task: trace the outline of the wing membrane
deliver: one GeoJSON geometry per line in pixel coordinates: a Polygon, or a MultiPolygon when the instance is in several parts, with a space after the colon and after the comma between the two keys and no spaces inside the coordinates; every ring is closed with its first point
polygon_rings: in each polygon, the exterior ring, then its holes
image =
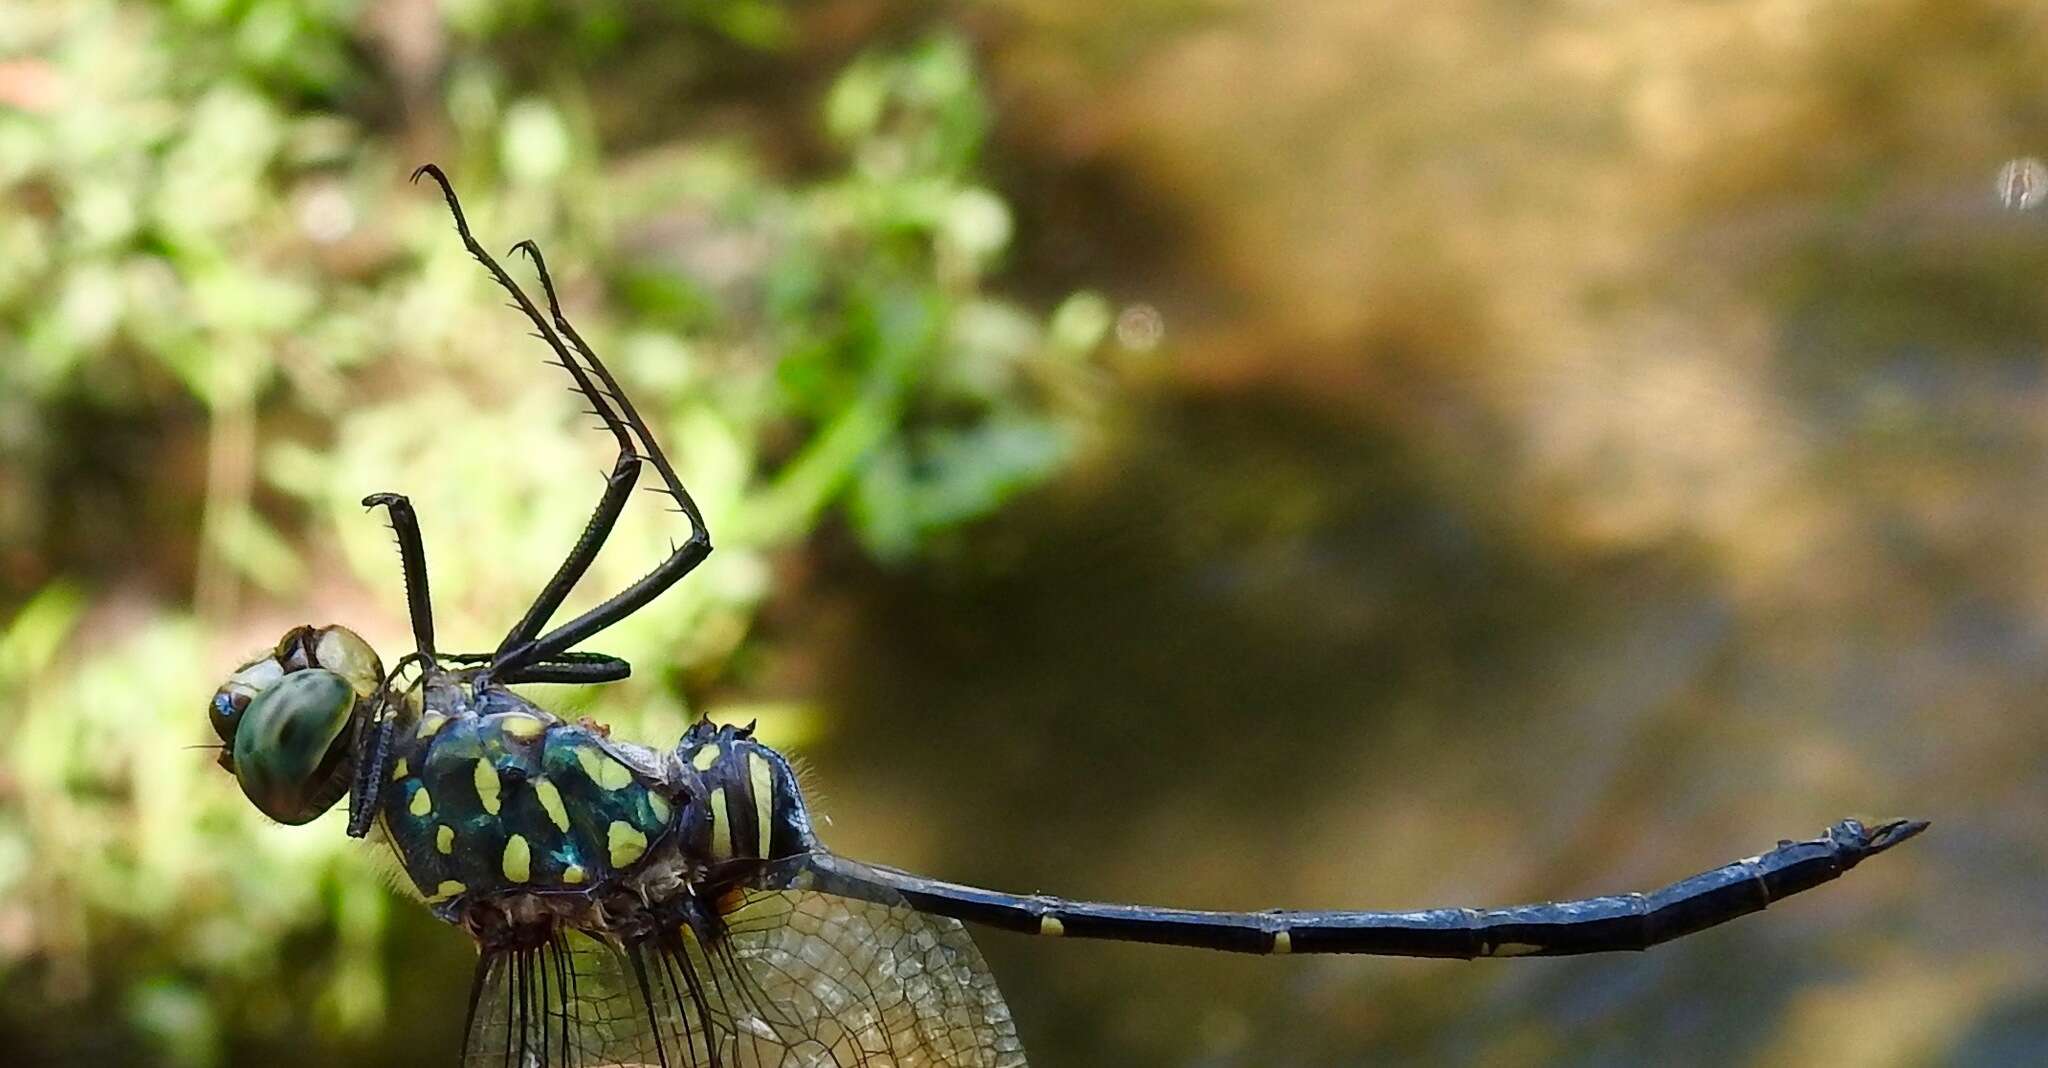
{"type": "Polygon", "coordinates": [[[478,963],[463,1059],[464,1068],[637,1068],[662,1065],[651,1021],[631,980],[621,950],[605,941],[567,929],[531,948],[510,948],[489,952],[478,963]]]}
{"type": "Polygon", "coordinates": [[[915,911],[900,900],[853,898],[809,889],[737,890],[697,925],[680,921],[648,937],[620,943],[567,931],[532,949],[497,951],[480,962],[464,1068],[1022,1068],[1025,1060],[1007,1007],[983,959],[959,921],[915,911]]]}

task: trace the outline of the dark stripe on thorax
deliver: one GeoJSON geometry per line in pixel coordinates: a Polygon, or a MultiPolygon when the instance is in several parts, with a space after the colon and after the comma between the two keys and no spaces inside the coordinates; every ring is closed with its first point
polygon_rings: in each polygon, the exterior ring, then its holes
{"type": "Polygon", "coordinates": [[[716,861],[777,858],[816,849],[793,771],[785,758],[773,750],[727,728],[682,757],[698,772],[707,814],[702,823],[705,855],[716,861]]]}

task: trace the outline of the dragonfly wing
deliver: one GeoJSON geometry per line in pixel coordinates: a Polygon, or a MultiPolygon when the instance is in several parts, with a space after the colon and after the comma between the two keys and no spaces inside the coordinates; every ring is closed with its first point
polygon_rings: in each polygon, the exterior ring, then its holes
{"type": "Polygon", "coordinates": [[[491,949],[479,960],[472,987],[470,1013],[462,1063],[465,1068],[639,1068],[664,1064],[646,1000],[635,988],[624,953],[610,943],[573,930],[561,930],[536,947],[491,949]]]}
{"type": "Polygon", "coordinates": [[[729,1068],[1021,1068],[1025,1063],[1012,1018],[992,975],[964,928],[953,919],[923,914],[902,903],[861,900],[817,891],[749,889],[727,896],[717,934],[702,940],[685,927],[626,951],[645,963],[667,1064],[729,1068]]]}
{"type": "Polygon", "coordinates": [[[463,1068],[1023,1068],[1026,1062],[1007,1006],[980,953],[959,921],[914,910],[891,890],[868,887],[859,898],[814,889],[750,888],[731,891],[716,904],[689,897],[677,912],[696,916],[624,941],[563,929],[533,947],[492,949],[478,962],[463,1068]]]}

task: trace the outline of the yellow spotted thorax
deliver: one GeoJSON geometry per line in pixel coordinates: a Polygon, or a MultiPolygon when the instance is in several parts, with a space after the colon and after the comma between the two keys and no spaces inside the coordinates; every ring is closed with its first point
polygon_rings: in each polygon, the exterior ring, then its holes
{"type": "Polygon", "coordinates": [[[404,723],[394,742],[390,776],[380,800],[384,827],[415,888],[431,903],[444,904],[475,895],[503,893],[584,893],[634,871],[670,833],[680,804],[663,753],[611,739],[602,729],[568,723],[504,690],[430,699],[428,710],[404,723]]]}

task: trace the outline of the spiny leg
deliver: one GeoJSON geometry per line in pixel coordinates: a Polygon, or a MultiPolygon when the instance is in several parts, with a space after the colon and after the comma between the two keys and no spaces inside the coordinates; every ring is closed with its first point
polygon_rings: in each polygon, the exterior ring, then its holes
{"type": "Polygon", "coordinates": [[[469,1065],[472,1048],[478,1035],[476,1025],[478,1014],[492,967],[498,962],[493,950],[480,949],[480,955],[474,968],[465,1021],[463,1027],[464,1039],[461,1051],[461,1063],[469,1065]]]}
{"type": "MultiPolygon", "coordinates": [[[[618,443],[619,454],[600,500],[577,543],[522,618],[500,642],[488,674],[505,681],[608,681],[625,675],[594,677],[586,666],[570,667],[568,679],[519,678],[520,668],[539,669],[552,654],[513,657],[506,654],[529,645],[590,566],[617,521],[639,473],[640,459],[627,425],[614,412],[588,374],[555,335],[533,302],[473,236],[451,183],[438,167],[428,164],[413,172],[414,182],[422,175],[430,176],[441,189],[463,245],[513,299],[514,305],[535,325],[535,336],[548,344],[581,393],[618,443]]],[[[555,297],[550,286],[550,305],[555,297]]]]}
{"type": "Polygon", "coordinates": [[[641,450],[663,479],[665,489],[692,525],[689,539],[651,572],[593,609],[538,638],[499,652],[490,670],[495,675],[505,676],[527,666],[554,658],[587,638],[638,610],[702,562],[712,551],[708,531],[699,511],[647,426],[608,369],[563,316],[552,281],[537,247],[530,240],[514,247],[533,259],[557,329],[587,362],[639,442],[641,450]]]}
{"type": "Polygon", "coordinates": [[[617,404],[626,422],[640,440],[649,459],[663,478],[668,493],[691,522],[694,536],[708,537],[705,523],[699,510],[646,424],[613,375],[563,315],[551,275],[536,244],[530,240],[515,245],[514,251],[523,251],[533,262],[555,325],[563,337],[588,361],[590,369],[604,385],[610,400],[617,404]]]}
{"type": "MultiPolygon", "coordinates": [[[[586,526],[568,555],[518,623],[503,637],[492,659],[505,655],[507,651],[529,642],[539,633],[594,561],[620,516],[638,479],[640,461],[632,451],[622,451],[606,481],[605,489],[586,526]]],[[[500,674],[501,681],[514,681],[500,674]]]]}
{"type": "Polygon", "coordinates": [[[393,493],[376,493],[365,497],[361,502],[364,507],[385,507],[400,551],[410,619],[418,653],[430,664],[435,658],[434,630],[426,560],[416,514],[406,497],[393,493]]]}
{"type": "Polygon", "coordinates": [[[569,372],[577,389],[592,406],[589,414],[598,416],[617,442],[618,454],[601,498],[573,548],[523,617],[500,641],[494,656],[534,639],[594,562],[622,512],[639,477],[641,461],[628,427],[620,420],[582,367],[551,341],[561,359],[553,362],[569,372]]]}
{"type": "MultiPolygon", "coordinates": [[[[630,663],[619,658],[600,653],[584,652],[567,652],[495,677],[496,681],[506,684],[537,683],[597,684],[623,680],[631,675],[630,663]]],[[[484,653],[444,654],[443,660],[449,663],[482,665],[491,661],[494,654],[484,653]]]]}
{"type": "MultiPolygon", "coordinates": [[[[643,953],[638,943],[628,943],[624,950],[631,965],[643,1009],[652,1022],[660,1019],[649,978],[643,953]]],[[[657,1059],[662,1068],[669,1068],[670,1064],[659,1025],[652,1027],[650,1033],[654,1042],[657,1059]]]]}
{"type": "Polygon", "coordinates": [[[426,673],[435,665],[430,654],[416,651],[401,658],[379,685],[377,709],[361,729],[356,745],[356,771],[351,789],[347,835],[356,838],[366,837],[375,818],[377,803],[384,781],[397,719],[394,706],[405,699],[403,692],[394,687],[409,668],[416,667],[423,673],[414,685],[424,685],[426,673]]]}
{"type": "MultiPolygon", "coordinates": [[[[385,507],[398,545],[416,651],[404,658],[384,682],[379,702],[389,702],[389,684],[411,662],[429,669],[436,661],[433,621],[426,558],[416,515],[407,497],[392,493],[375,493],[362,500],[363,507],[385,507]]],[[[381,706],[360,729],[355,745],[356,768],[350,795],[350,816],[346,833],[358,838],[366,836],[374,818],[375,806],[392,738],[394,720],[388,707],[381,706]]]]}

